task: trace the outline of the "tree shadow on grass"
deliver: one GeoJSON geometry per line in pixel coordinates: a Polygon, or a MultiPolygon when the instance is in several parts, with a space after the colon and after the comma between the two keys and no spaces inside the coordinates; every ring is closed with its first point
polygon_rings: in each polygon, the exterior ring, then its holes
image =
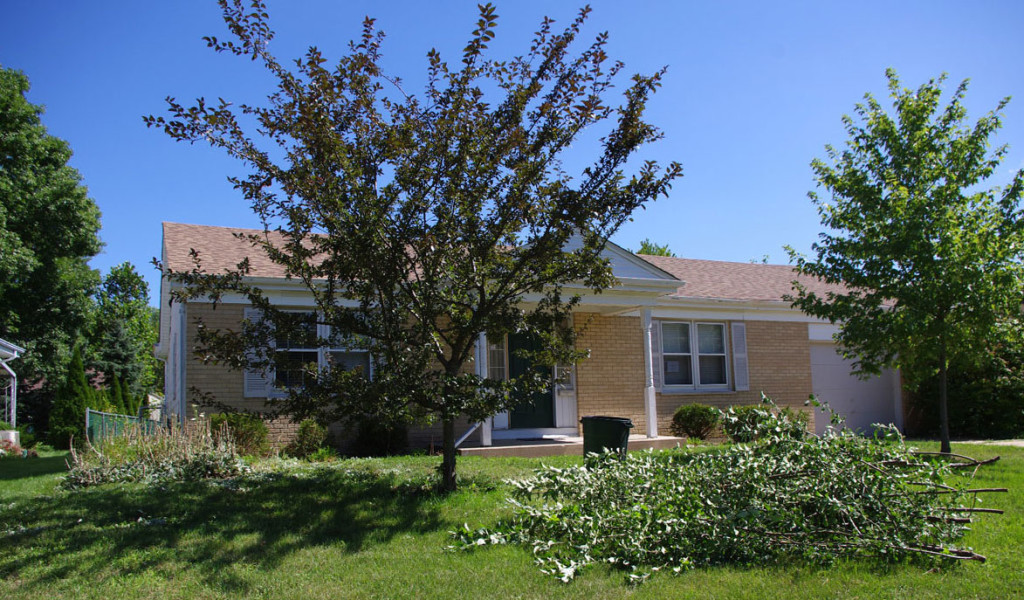
{"type": "Polygon", "coordinates": [[[433,490],[398,478],[394,475],[327,469],[293,475],[247,478],[215,483],[180,483],[165,485],[108,485],[36,499],[13,508],[0,507],[0,535],[7,550],[0,553],[0,578],[17,578],[26,592],[41,591],[59,579],[102,580],[111,576],[121,577],[153,569],[172,572],[191,570],[212,587],[231,594],[248,592],[248,583],[228,568],[239,563],[255,565],[262,570],[273,569],[294,552],[315,545],[333,546],[351,554],[387,542],[399,534],[425,533],[452,526],[441,519],[433,490]]]}
{"type": "Polygon", "coordinates": [[[65,454],[24,459],[14,458],[7,458],[0,462],[0,481],[10,481],[29,478],[62,472],[67,470],[67,458],[65,454]]]}

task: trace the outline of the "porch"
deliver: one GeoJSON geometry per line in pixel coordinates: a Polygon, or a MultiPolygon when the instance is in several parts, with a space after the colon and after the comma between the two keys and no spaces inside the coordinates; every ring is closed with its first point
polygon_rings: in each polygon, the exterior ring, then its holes
{"type": "MultiPolygon", "coordinates": [[[[478,443],[465,443],[457,449],[461,456],[485,456],[492,457],[503,456],[526,457],[539,457],[561,455],[583,455],[583,438],[578,436],[552,436],[544,438],[516,439],[493,439],[491,445],[482,446],[478,443]]],[[[649,437],[645,435],[630,435],[627,450],[632,451],[651,449],[657,450],[674,448],[687,442],[685,438],[666,436],[649,437]]]]}

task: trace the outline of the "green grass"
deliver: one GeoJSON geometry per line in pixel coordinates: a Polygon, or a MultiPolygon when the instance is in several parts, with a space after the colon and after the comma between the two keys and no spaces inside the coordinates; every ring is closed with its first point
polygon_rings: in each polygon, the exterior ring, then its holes
{"type": "Polygon", "coordinates": [[[52,453],[37,460],[0,460],[0,597],[7,598],[574,598],[806,598],[1004,598],[1024,590],[1024,559],[1018,547],[1024,538],[1024,504],[1020,492],[1024,474],[1024,448],[954,445],[954,449],[982,459],[999,454],[1004,459],[980,472],[977,483],[983,487],[1010,487],[1010,494],[991,494],[986,506],[1006,509],[1005,515],[981,515],[965,542],[990,559],[986,564],[945,565],[931,570],[912,566],[881,567],[867,563],[846,563],[825,569],[801,567],[704,569],[677,576],[659,573],[640,587],[628,587],[622,573],[596,567],[568,585],[539,573],[526,549],[499,546],[466,553],[447,553],[448,531],[468,522],[473,527],[491,524],[507,512],[501,479],[526,474],[541,464],[566,465],[580,462],[575,456],[540,459],[460,458],[461,492],[446,497],[433,494],[425,485],[438,461],[435,457],[347,460],[325,467],[304,467],[284,475],[270,473],[240,487],[199,483],[161,486],[107,485],[72,493],[55,490],[64,464],[62,455],[52,453]]]}

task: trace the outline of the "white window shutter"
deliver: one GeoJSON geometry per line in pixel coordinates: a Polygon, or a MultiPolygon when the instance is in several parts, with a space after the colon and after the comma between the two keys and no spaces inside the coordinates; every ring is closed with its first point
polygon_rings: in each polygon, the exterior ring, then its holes
{"type": "Polygon", "coordinates": [[[663,375],[662,341],[661,321],[652,321],[651,326],[652,363],[653,371],[654,385],[655,389],[660,391],[662,389],[663,375]]]}
{"type": "MultiPolygon", "coordinates": [[[[273,372],[265,372],[253,369],[245,369],[243,373],[243,397],[250,398],[265,398],[270,396],[274,389],[274,383],[275,377],[273,372]]],[[[244,318],[250,322],[257,323],[262,320],[262,313],[257,309],[248,307],[244,309],[244,318]]]]}
{"type": "Polygon", "coordinates": [[[732,322],[731,327],[731,337],[733,356],[734,387],[735,391],[748,391],[750,387],[748,369],[747,344],[745,327],[745,323],[732,322]]]}

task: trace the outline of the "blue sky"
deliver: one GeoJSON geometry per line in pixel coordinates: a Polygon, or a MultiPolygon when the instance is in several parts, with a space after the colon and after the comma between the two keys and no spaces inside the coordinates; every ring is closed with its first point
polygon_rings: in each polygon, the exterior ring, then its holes
{"type": "MultiPolygon", "coordinates": [[[[994,183],[1003,184],[1024,162],[1024,3],[1016,1],[653,2],[594,1],[586,37],[608,30],[610,56],[624,61],[628,72],[648,72],[669,65],[664,86],[651,103],[649,118],[664,130],[665,139],[643,151],[643,158],[681,162],[685,172],[668,197],[650,205],[612,239],[634,249],[644,237],[667,244],[680,256],[721,260],[786,262],[783,244],[807,252],[822,227],[806,193],[815,187],[808,162],[824,155],[824,144],[841,145],[846,140],[840,119],[868,92],[885,97],[885,68],[894,67],[909,88],[947,71],[949,91],[964,78],[972,79],[967,101],[972,119],[992,110],[1001,97],[1017,96],[1004,113],[1004,126],[995,141],[1012,147],[994,183]]],[[[225,177],[243,172],[237,163],[206,147],[175,143],[160,132],[144,128],[142,115],[163,113],[166,95],[185,101],[200,96],[258,103],[272,84],[251,62],[207,50],[201,36],[228,37],[213,0],[74,2],[51,0],[4,0],[0,32],[0,66],[22,70],[31,80],[30,102],[47,106],[43,124],[73,147],[73,163],[102,211],[104,250],[91,264],[104,272],[127,259],[141,269],[155,291],[159,278],[149,261],[160,253],[161,221],[249,227],[260,224],[225,177]]],[[[330,59],[339,57],[369,14],[387,34],[384,65],[413,91],[423,80],[427,51],[434,46],[455,63],[476,19],[476,2],[269,1],[271,23],[277,34],[271,48],[281,58],[296,58],[310,45],[318,45],[330,59]]],[[[573,2],[495,2],[500,20],[492,56],[507,57],[524,51],[544,14],[567,23],[579,7],[573,2]]],[[[575,150],[588,157],[583,142],[575,150]]]]}

